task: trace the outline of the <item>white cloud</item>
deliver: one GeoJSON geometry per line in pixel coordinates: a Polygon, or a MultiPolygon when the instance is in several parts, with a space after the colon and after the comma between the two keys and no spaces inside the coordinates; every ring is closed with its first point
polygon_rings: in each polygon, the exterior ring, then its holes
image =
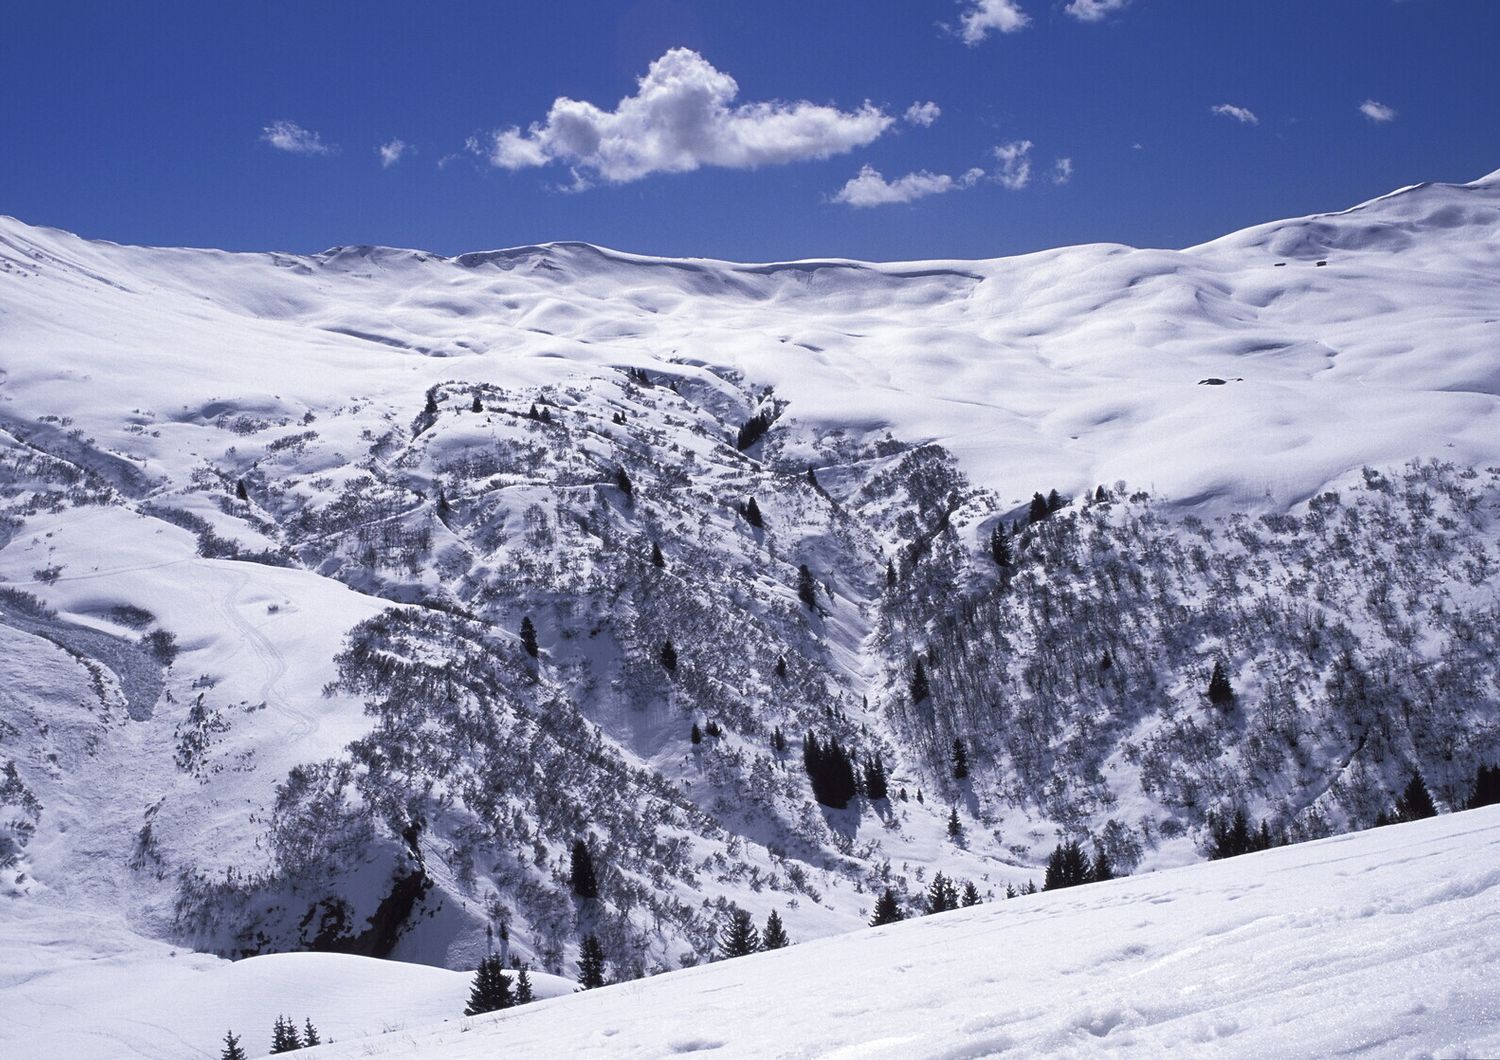
{"type": "Polygon", "coordinates": [[[870,143],[884,133],[895,120],[870,103],[852,112],[804,101],[749,103],[731,106],[739,91],[736,81],[690,49],[676,47],[652,63],[634,95],[621,99],[613,111],[561,96],[554,101],[544,122],[534,123],[525,131],[515,127],[493,134],[485,148],[491,164],[513,170],[559,162],[573,167],[575,187],[586,186],[592,175],[614,184],[637,180],[654,173],[692,171],[706,165],[741,169],[831,157],[870,143]]]}
{"type": "Polygon", "coordinates": [[[929,101],[925,102],[915,102],[905,111],[904,118],[908,123],[925,127],[930,127],[941,115],[941,108],[934,102],[929,101]]]}
{"type": "Polygon", "coordinates": [[[1227,103],[1211,107],[1212,114],[1228,117],[1245,124],[1258,125],[1260,120],[1252,111],[1244,107],[1227,103]]]}
{"type": "Polygon", "coordinates": [[[1001,185],[1010,190],[1021,190],[1029,184],[1031,179],[1031,167],[1030,152],[1034,144],[1028,140],[1019,140],[994,148],[994,155],[1001,164],[994,177],[1001,185]]]}
{"type": "Polygon", "coordinates": [[[1082,22],[1096,22],[1101,21],[1113,13],[1124,9],[1130,0],[1073,0],[1064,7],[1065,13],[1082,22]]]}
{"type": "Polygon", "coordinates": [[[1052,182],[1057,185],[1064,185],[1070,182],[1074,171],[1072,159],[1067,157],[1062,157],[1055,160],[1052,173],[1052,182]]]}
{"type": "Polygon", "coordinates": [[[1362,114],[1373,122],[1383,123],[1395,120],[1398,111],[1389,106],[1371,99],[1367,99],[1360,104],[1359,109],[1362,114]]]}
{"type": "Polygon", "coordinates": [[[294,122],[280,119],[263,128],[261,137],[262,141],[279,150],[297,154],[314,155],[331,155],[337,148],[323,143],[318,133],[304,128],[294,122]]]}
{"type": "Polygon", "coordinates": [[[1022,10],[1016,0],[966,0],[966,6],[960,17],[959,34],[966,44],[974,46],[986,39],[992,31],[1007,33],[1018,32],[1030,23],[1030,18],[1022,10]]]}
{"type": "Polygon", "coordinates": [[[394,138],[388,142],[379,146],[376,150],[380,158],[382,168],[389,168],[397,164],[408,151],[412,150],[408,144],[398,138],[394,138]]]}
{"type": "Polygon", "coordinates": [[[869,207],[910,202],[917,199],[970,187],[983,177],[983,169],[973,168],[956,178],[946,174],[936,174],[924,170],[908,174],[893,181],[888,181],[870,165],[864,165],[856,177],[848,181],[833,197],[833,201],[857,207],[869,207]]]}

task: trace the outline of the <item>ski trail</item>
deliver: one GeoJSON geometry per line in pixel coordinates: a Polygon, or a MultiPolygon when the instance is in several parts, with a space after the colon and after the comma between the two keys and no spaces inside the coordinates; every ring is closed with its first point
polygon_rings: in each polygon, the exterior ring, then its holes
{"type": "Polygon", "coordinates": [[[281,690],[281,682],[288,669],[284,654],[254,626],[241,615],[238,608],[238,596],[251,579],[243,571],[216,564],[208,564],[209,568],[226,576],[231,585],[218,602],[220,612],[261,664],[265,677],[258,696],[268,705],[274,705],[278,712],[291,718],[294,724],[286,733],[288,742],[299,741],[317,730],[317,721],[310,712],[296,708],[281,690]]]}

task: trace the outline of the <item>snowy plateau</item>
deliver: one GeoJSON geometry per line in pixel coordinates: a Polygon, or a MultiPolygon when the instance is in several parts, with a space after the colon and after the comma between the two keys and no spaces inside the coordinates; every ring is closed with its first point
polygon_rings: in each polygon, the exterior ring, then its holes
{"type": "Polygon", "coordinates": [[[306,1056],[978,1056],[1117,1052],[1144,1055],[1495,1055],[1500,1047],[1500,808],[1468,809],[1477,776],[1500,748],[1500,172],[1466,185],[1417,184],[1342,212],[1262,225],[1180,252],[1098,244],[988,261],[739,263],[643,257],[570,242],[455,257],[361,245],[308,256],[118,246],[0,219],[0,1056],[216,1057],[229,1027],[259,1056],[279,1014],[311,1018],[332,1041],[306,1056]],[[464,1018],[471,971],[489,951],[533,971],[537,1002],[464,1018]],[[789,949],[715,961],[725,926],[740,912],[785,922],[789,949]],[[1074,842],[1125,878],[1034,894],[1059,843],[1074,842]],[[803,763],[805,736],[851,762],[860,791],[819,803],[803,763]],[[1238,813],[1275,848],[1205,863],[1238,813]],[[972,886],[980,905],[923,917],[936,876],[972,886]],[[573,994],[584,937],[598,939],[611,986],[573,994]],[[577,895],[570,858],[579,842],[592,854],[598,897],[577,895]],[[1374,828],[1405,816],[1414,779],[1440,815],[1374,828]],[[866,928],[886,891],[907,922],[866,928]]]}

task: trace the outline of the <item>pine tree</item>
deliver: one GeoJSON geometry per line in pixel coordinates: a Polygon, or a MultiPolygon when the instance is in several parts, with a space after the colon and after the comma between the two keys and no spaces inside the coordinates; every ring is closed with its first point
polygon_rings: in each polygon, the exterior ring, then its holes
{"type": "Polygon", "coordinates": [[[893,889],[887,887],[882,893],[876,903],[870,925],[872,927],[899,922],[905,919],[893,889]]]}
{"type": "Polygon", "coordinates": [[[1233,703],[1234,697],[1232,687],[1223,667],[1222,661],[1216,660],[1211,675],[1208,687],[1208,699],[1214,706],[1227,707],[1233,703]]]}
{"type": "Polygon", "coordinates": [[[962,891],[960,900],[961,906],[967,908],[980,904],[982,899],[974,883],[970,880],[966,880],[962,891]]]}
{"type": "Polygon", "coordinates": [[[1101,847],[1096,845],[1094,858],[1089,872],[1091,882],[1101,882],[1114,879],[1116,875],[1112,861],[1101,847]]]}
{"type": "Polygon", "coordinates": [[[858,789],[851,759],[834,736],[825,744],[820,744],[813,733],[809,732],[804,739],[803,754],[804,766],[811,782],[815,799],[821,804],[840,809],[845,808],[858,789]]]}
{"type": "Polygon", "coordinates": [[[806,472],[806,481],[809,486],[816,490],[821,490],[820,484],[813,467],[809,466],[806,472]]]}
{"type": "Polygon", "coordinates": [[[897,582],[897,572],[893,561],[888,561],[886,571],[886,584],[888,588],[894,587],[897,582]]]}
{"type": "Polygon", "coordinates": [[[523,648],[532,659],[538,658],[539,648],[535,626],[529,616],[524,616],[520,626],[520,638],[523,648]]]}
{"type": "Polygon", "coordinates": [[[1407,785],[1396,804],[1396,820],[1403,822],[1435,817],[1437,812],[1420,771],[1413,770],[1407,785]]]}
{"type": "Polygon", "coordinates": [[[464,1011],[465,1015],[472,1016],[511,1007],[513,1003],[510,980],[502,973],[501,960],[497,954],[482,959],[475,973],[468,1004],[464,1011]]]}
{"type": "Polygon", "coordinates": [[[785,735],[782,729],[777,725],[773,731],[771,739],[772,748],[778,753],[785,753],[787,749],[787,743],[785,735]]]}
{"type": "Polygon", "coordinates": [[[1091,867],[1079,841],[1071,840],[1057,846],[1049,859],[1042,890],[1052,890],[1071,887],[1091,882],[1091,867]]]}
{"type": "Polygon", "coordinates": [[[928,698],[930,691],[925,666],[919,655],[915,660],[910,685],[910,692],[913,703],[918,704],[928,698]]]}
{"type": "Polygon", "coordinates": [[[579,972],[578,981],[584,989],[594,989],[605,985],[604,973],[605,955],[597,937],[592,933],[585,936],[582,942],[578,964],[579,972]]]}
{"type": "Polygon", "coordinates": [[[951,754],[953,777],[957,780],[965,780],[969,774],[967,754],[963,741],[959,738],[954,739],[951,754]]]}
{"type": "Polygon", "coordinates": [[[239,1037],[227,1030],[224,1041],[224,1047],[221,1053],[220,1060],[248,1060],[247,1055],[241,1046],[239,1037]]]}
{"type": "Polygon", "coordinates": [[[1106,671],[1112,668],[1113,662],[1112,656],[1109,650],[1105,649],[1101,655],[1098,666],[1101,671],[1106,671]]]}
{"type": "Polygon", "coordinates": [[[779,679],[784,681],[787,677],[787,665],[784,655],[779,655],[774,668],[775,676],[779,679]]]}
{"type": "Polygon", "coordinates": [[[1058,511],[1065,506],[1065,502],[1055,488],[1049,492],[1047,499],[1047,506],[1049,513],[1058,511]]]}
{"type": "Polygon", "coordinates": [[[438,519],[446,525],[451,516],[452,511],[450,503],[443,488],[439,486],[436,502],[436,515],[438,519]]]}
{"type": "Polygon", "coordinates": [[[1108,494],[1102,484],[1097,486],[1094,496],[1095,503],[1101,503],[1108,500],[1108,494]]]}
{"type": "Polygon", "coordinates": [[[816,609],[817,603],[817,586],[808,565],[804,563],[800,565],[798,575],[798,595],[802,602],[810,609],[816,609]]]}
{"type": "Polygon", "coordinates": [[[476,390],[473,394],[471,409],[474,412],[478,413],[483,411],[483,405],[480,392],[476,390]]]}
{"type": "Polygon", "coordinates": [[[888,780],[882,755],[877,751],[872,757],[866,760],[864,767],[864,779],[866,796],[873,801],[888,798],[888,780]]]}
{"type": "Polygon", "coordinates": [[[1004,523],[1000,522],[993,528],[990,539],[991,554],[997,566],[1006,571],[1011,565],[1012,561],[1007,532],[1004,523]]]}
{"type": "Polygon", "coordinates": [[[735,908],[729,922],[719,937],[719,953],[721,958],[728,959],[747,955],[760,949],[761,942],[759,933],[753,922],[751,915],[747,910],[735,908]]]}
{"type": "Polygon", "coordinates": [[[627,498],[633,498],[633,484],[625,468],[621,465],[616,472],[615,481],[618,488],[627,498]]]}
{"type": "Polygon", "coordinates": [[[1047,518],[1051,511],[1046,497],[1039,492],[1035,492],[1028,510],[1028,523],[1035,524],[1047,518]]]}
{"type": "Polygon", "coordinates": [[[304,1047],[311,1047],[321,1044],[321,1039],[315,1027],[311,1022],[310,1017],[305,1018],[302,1038],[304,1047]]]}
{"type": "Polygon", "coordinates": [[[690,742],[694,745],[701,745],[703,738],[703,734],[698,724],[694,722],[691,727],[690,732],[690,742]]]}
{"type": "Polygon", "coordinates": [[[761,949],[768,951],[784,948],[791,943],[777,911],[773,909],[769,914],[761,938],[761,949]]]}
{"type": "Polygon", "coordinates": [[[1477,769],[1474,784],[1466,806],[1471,809],[1500,804],[1500,767],[1491,767],[1481,763],[1477,769]]]}
{"type": "Polygon", "coordinates": [[[269,1052],[274,1055],[297,1050],[301,1048],[301,1041],[295,1024],[287,1017],[283,1015],[277,1018],[273,1028],[273,1039],[269,1052]]]}
{"type": "Polygon", "coordinates": [[[672,674],[676,673],[678,662],[677,654],[671,640],[667,639],[663,644],[659,653],[659,661],[663,668],[672,674]]]}
{"type": "Polygon", "coordinates": [[[236,492],[237,499],[242,502],[249,502],[247,486],[243,478],[237,481],[236,492]]]}
{"type": "Polygon", "coordinates": [[[577,897],[587,900],[596,899],[599,893],[598,884],[591,852],[586,842],[581,838],[574,841],[571,851],[570,884],[573,892],[577,897]]]}
{"type": "Polygon", "coordinates": [[[964,836],[964,830],[963,825],[959,817],[956,807],[952,807],[947,825],[947,833],[950,838],[956,841],[962,840],[964,836]]]}
{"type": "Polygon", "coordinates": [[[529,1003],[533,1000],[533,987],[529,975],[529,965],[523,963],[516,978],[515,999],[515,1005],[523,1005],[529,1003]]]}
{"type": "Polygon", "coordinates": [[[664,556],[658,542],[653,542],[650,559],[653,566],[664,569],[666,567],[664,556]]]}
{"type": "Polygon", "coordinates": [[[751,525],[758,528],[763,527],[763,518],[760,510],[753,495],[742,508],[741,513],[744,519],[751,525]]]}
{"type": "Polygon", "coordinates": [[[958,908],[958,895],[955,885],[944,873],[938,872],[933,877],[926,896],[926,911],[929,915],[948,911],[958,908]]]}

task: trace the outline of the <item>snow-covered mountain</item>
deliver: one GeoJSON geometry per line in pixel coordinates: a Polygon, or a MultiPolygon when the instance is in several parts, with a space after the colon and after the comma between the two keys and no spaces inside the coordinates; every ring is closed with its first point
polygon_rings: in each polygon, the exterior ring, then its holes
{"type": "Polygon", "coordinates": [[[585,932],[602,939],[614,975],[626,978],[705,960],[730,910],[778,911],[799,941],[859,927],[886,886],[912,906],[937,871],[993,896],[1035,879],[1059,839],[1075,838],[1135,872],[1201,859],[1214,819],[1241,809],[1276,835],[1308,839],[1370,825],[1418,769],[1441,809],[1463,806],[1477,766],[1500,755],[1497,567],[1500,530],[1500,176],[1466,185],[1416,185],[1343,212],[1262,226],[1180,252],[1093,245],[993,261],[734,263],[644,258],[577,243],[447,257],[387,248],[338,248],[313,257],[120,247],[0,218],[0,882],[0,945],[40,968],[38,925],[67,938],[83,917],[101,953],[157,955],[160,942],[233,957],[317,948],[467,969],[490,947],[568,976],[585,932]],[[887,770],[890,798],[817,804],[801,759],[805,732],[887,770]],[[577,899],[567,880],[575,840],[594,852],[601,896],[577,899]],[[1216,662],[1234,696],[1205,695],[1216,662]],[[536,628],[536,657],[520,641],[523,618],[536,628]]]}

